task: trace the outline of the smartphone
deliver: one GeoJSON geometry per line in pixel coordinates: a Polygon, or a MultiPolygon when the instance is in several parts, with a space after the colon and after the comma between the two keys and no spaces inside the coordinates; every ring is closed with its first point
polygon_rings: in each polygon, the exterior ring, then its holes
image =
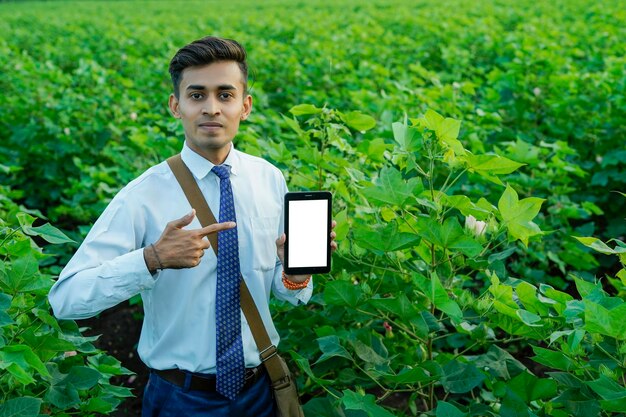
{"type": "Polygon", "coordinates": [[[331,256],[330,239],[332,216],[332,193],[324,191],[316,191],[312,192],[288,192],[285,196],[285,223],[284,227],[286,236],[284,272],[289,275],[305,275],[317,273],[326,273],[330,271],[331,263],[331,256]]]}

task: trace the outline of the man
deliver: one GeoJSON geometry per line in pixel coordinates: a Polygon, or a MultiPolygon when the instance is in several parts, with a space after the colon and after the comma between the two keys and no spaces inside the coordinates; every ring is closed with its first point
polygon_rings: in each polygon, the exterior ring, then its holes
{"type": "MultiPolygon", "coordinates": [[[[181,154],[219,223],[205,227],[201,226],[168,165],[164,162],[151,168],[121,190],[102,214],[48,295],[55,314],[59,319],[80,319],[90,317],[139,293],[143,300],[145,315],[138,350],[140,357],[152,371],[144,395],[143,416],[273,416],[275,412],[268,379],[246,320],[239,309],[238,276],[243,276],[274,345],[278,344],[279,337],[272,322],[268,304],[270,291],[279,298],[295,304],[307,303],[312,293],[311,276],[285,276],[282,270],[285,236],[282,232],[282,206],[287,186],[280,171],[264,160],[237,151],[232,143],[241,121],[246,120],[252,110],[252,98],[247,91],[247,67],[245,49],[235,41],[207,36],[180,49],[172,59],[169,68],[174,88],[169,100],[170,111],[183,123],[185,142],[181,154]],[[206,236],[218,232],[220,255],[216,256],[206,236]],[[230,242],[233,250],[222,250],[230,242]]],[[[331,250],[336,249],[334,231],[331,235],[331,250]]]]}

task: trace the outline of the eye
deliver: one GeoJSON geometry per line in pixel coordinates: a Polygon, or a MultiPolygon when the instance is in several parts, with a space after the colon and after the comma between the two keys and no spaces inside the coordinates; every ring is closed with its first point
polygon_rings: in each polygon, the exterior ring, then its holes
{"type": "Polygon", "coordinates": [[[202,99],[203,95],[203,94],[195,92],[190,94],[190,98],[194,100],[198,100],[202,99]]]}
{"type": "Polygon", "coordinates": [[[222,92],[217,96],[222,100],[227,100],[233,97],[233,94],[229,92],[222,92]]]}

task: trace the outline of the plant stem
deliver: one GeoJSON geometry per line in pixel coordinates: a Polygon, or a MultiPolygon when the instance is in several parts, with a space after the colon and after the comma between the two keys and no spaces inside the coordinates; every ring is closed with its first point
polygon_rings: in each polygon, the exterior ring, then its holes
{"type": "Polygon", "coordinates": [[[446,184],[448,180],[448,179],[452,173],[452,171],[449,175],[447,179],[446,177],[446,183],[442,186],[441,191],[442,193],[446,193],[447,189],[451,188],[460,178],[466,171],[467,173],[467,168],[465,168],[459,173],[449,185],[446,184]]]}

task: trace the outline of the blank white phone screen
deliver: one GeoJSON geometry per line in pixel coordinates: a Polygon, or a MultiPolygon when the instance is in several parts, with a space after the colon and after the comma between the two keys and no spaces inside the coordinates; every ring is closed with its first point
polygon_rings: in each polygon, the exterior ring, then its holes
{"type": "Polygon", "coordinates": [[[289,202],[289,234],[288,238],[289,252],[288,260],[290,268],[307,267],[319,267],[326,266],[328,245],[327,237],[328,209],[329,200],[293,200],[289,202]]]}

